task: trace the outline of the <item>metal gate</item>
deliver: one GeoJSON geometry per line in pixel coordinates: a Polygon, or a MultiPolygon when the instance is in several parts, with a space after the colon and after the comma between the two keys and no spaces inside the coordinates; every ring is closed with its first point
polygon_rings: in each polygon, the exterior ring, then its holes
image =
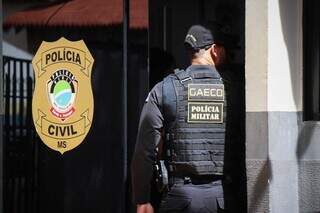
{"type": "Polygon", "coordinates": [[[4,56],[3,61],[4,93],[5,112],[4,123],[4,183],[4,213],[10,213],[30,212],[35,213],[37,212],[37,186],[38,146],[36,133],[32,121],[32,96],[34,85],[34,76],[30,59],[26,60],[4,56]]]}

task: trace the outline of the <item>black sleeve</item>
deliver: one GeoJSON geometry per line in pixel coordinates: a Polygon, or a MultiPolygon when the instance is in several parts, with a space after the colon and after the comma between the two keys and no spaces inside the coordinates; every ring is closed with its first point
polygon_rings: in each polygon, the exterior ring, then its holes
{"type": "Polygon", "coordinates": [[[134,204],[141,204],[150,202],[151,183],[153,172],[153,165],[155,161],[155,149],[161,139],[161,132],[163,125],[162,104],[162,83],[160,82],[152,89],[147,98],[141,113],[140,118],[137,140],[131,166],[132,176],[133,200],[134,204]]]}

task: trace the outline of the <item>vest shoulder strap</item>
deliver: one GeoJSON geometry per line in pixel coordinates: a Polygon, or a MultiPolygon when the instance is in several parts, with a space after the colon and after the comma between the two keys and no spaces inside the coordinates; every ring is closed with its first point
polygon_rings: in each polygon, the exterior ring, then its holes
{"type": "Polygon", "coordinates": [[[201,78],[199,79],[204,78],[214,78],[221,79],[220,76],[219,77],[216,73],[212,72],[200,72],[198,73],[194,73],[192,74],[193,78],[201,78]]]}
{"type": "Polygon", "coordinates": [[[164,127],[166,132],[172,128],[174,126],[176,118],[177,102],[177,95],[176,90],[174,84],[174,75],[170,75],[166,77],[165,77],[163,81],[162,94],[163,111],[164,121],[164,127]]]}
{"type": "Polygon", "coordinates": [[[174,72],[175,76],[177,77],[181,84],[183,84],[188,81],[192,80],[192,79],[188,72],[184,70],[182,70],[176,69],[174,72]]]}

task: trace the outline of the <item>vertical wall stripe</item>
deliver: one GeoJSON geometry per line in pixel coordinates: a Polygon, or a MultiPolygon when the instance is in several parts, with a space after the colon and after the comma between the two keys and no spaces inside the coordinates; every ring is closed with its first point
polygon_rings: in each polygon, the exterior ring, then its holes
{"type": "Polygon", "coordinates": [[[303,50],[299,48],[302,41],[301,29],[302,25],[301,6],[301,0],[268,0],[268,80],[267,84],[268,104],[268,136],[270,167],[270,172],[272,177],[270,180],[270,212],[288,212],[299,213],[298,170],[298,166],[296,150],[299,136],[299,122],[301,121],[297,112],[302,109],[302,68],[301,59],[303,50]]]}
{"type": "MultiPolygon", "coordinates": [[[[3,68],[2,45],[2,27],[0,29],[0,212],[3,212],[3,141],[3,115],[4,111],[3,96],[3,86],[4,88],[3,79],[3,68]]],[[[0,1],[0,11],[4,11],[2,9],[2,1],[0,1]]],[[[0,16],[0,25],[2,26],[2,16],[0,16]]]]}
{"type": "Polygon", "coordinates": [[[269,212],[269,186],[268,181],[269,177],[268,148],[268,124],[267,101],[267,59],[268,51],[267,47],[268,23],[268,1],[246,0],[246,24],[245,28],[246,48],[245,54],[246,60],[245,71],[246,69],[246,156],[247,178],[248,210],[249,213],[256,213],[269,212]]]}
{"type": "Polygon", "coordinates": [[[246,63],[245,67],[246,69],[246,112],[263,112],[267,111],[267,53],[267,38],[268,32],[267,1],[246,0],[246,31],[245,29],[246,37],[246,49],[245,53],[246,63]]]}
{"type": "MultiPolygon", "coordinates": [[[[0,72],[1,70],[0,75],[0,115],[3,115],[4,113],[3,95],[3,90],[4,86],[3,81],[3,64],[2,47],[2,40],[3,42],[2,35],[2,28],[1,26],[0,33],[0,40],[1,38],[0,46],[0,72]]],[[[0,16],[0,23],[2,27],[2,16],[0,16]]],[[[0,3],[0,8],[2,12],[2,0],[0,3]]]]}

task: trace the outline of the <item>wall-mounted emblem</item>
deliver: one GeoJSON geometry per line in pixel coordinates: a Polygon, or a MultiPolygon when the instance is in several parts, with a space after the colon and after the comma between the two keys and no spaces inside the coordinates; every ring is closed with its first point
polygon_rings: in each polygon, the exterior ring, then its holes
{"type": "Polygon", "coordinates": [[[61,37],[58,41],[52,42],[43,42],[37,52],[32,62],[35,75],[35,86],[32,103],[32,108],[33,118],[37,133],[45,144],[52,149],[58,151],[62,154],[80,145],[86,136],[90,128],[92,123],[94,104],[91,83],[91,73],[94,60],[86,46],[82,40],[73,42],[61,37]]]}

